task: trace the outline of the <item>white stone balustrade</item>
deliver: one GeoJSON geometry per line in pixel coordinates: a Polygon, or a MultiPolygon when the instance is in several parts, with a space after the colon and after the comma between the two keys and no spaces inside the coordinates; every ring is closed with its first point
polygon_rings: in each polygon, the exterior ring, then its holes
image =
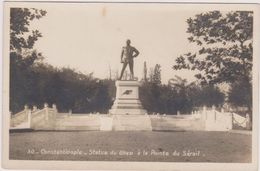
{"type": "MultiPolygon", "coordinates": [[[[37,130],[76,130],[80,129],[85,130],[98,130],[111,131],[115,122],[127,124],[129,124],[128,119],[134,122],[137,122],[133,115],[127,116],[126,120],[121,118],[120,119],[121,115],[116,116],[116,118],[113,118],[112,115],[102,114],[95,112],[95,114],[90,113],[86,115],[87,114],[72,114],[71,110],[67,113],[58,113],[56,104],[53,104],[50,108],[46,102],[43,109],[38,109],[35,105],[31,111],[27,105],[24,106],[24,110],[14,115],[11,115],[11,127],[16,127],[22,123],[26,123],[26,128],[31,128],[37,130]]],[[[234,124],[241,126],[247,129],[251,129],[250,117],[247,113],[246,118],[234,113],[224,112],[226,111],[222,108],[217,111],[215,106],[209,109],[205,106],[202,108],[198,108],[192,112],[188,115],[171,115],[155,113],[148,115],[146,112],[146,115],[138,115],[139,119],[149,121],[147,120],[151,120],[153,125],[157,130],[166,129],[176,129],[178,127],[182,129],[193,130],[220,131],[228,131],[232,129],[234,124]]],[[[119,130],[122,128],[118,127],[117,129],[119,130]]]]}

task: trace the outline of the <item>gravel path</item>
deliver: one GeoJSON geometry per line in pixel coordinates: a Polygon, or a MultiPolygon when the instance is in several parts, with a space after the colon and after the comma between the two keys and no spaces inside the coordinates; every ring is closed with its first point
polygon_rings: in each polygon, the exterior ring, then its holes
{"type": "Polygon", "coordinates": [[[216,132],[140,132],[130,132],[126,131],[118,132],[102,132],[91,131],[87,132],[34,132],[12,133],[10,135],[10,159],[27,160],[71,160],[94,161],[149,161],[172,162],[251,162],[251,135],[240,134],[236,133],[216,132]]]}

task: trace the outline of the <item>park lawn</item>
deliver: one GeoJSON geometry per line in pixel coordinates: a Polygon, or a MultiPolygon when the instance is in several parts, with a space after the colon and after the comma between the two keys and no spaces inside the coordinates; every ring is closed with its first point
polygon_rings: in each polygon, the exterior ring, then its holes
{"type": "Polygon", "coordinates": [[[49,131],[36,131],[30,132],[10,133],[10,159],[21,160],[68,160],[91,161],[147,161],[170,162],[251,162],[251,149],[252,139],[251,135],[223,132],[202,132],[204,131],[170,132],[140,131],[119,131],[115,132],[91,131],[73,131],[69,132],[49,131]],[[62,151],[66,153],[61,153],[62,151]]]}

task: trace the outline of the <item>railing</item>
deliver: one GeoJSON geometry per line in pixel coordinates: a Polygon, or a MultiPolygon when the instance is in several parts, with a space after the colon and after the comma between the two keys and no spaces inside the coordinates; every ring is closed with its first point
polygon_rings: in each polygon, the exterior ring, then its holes
{"type": "Polygon", "coordinates": [[[212,130],[222,130],[220,129],[227,130],[236,129],[236,125],[237,126],[247,129],[251,129],[251,125],[250,118],[248,114],[244,117],[235,113],[226,111],[225,112],[224,108],[217,108],[213,106],[212,107],[212,108],[205,107],[201,108],[195,108],[192,114],[195,115],[199,118],[199,115],[201,115],[201,117],[204,121],[205,119],[205,129],[212,130]]]}
{"type": "Polygon", "coordinates": [[[44,125],[44,121],[46,110],[46,108],[43,109],[38,111],[34,113],[32,113],[31,120],[31,128],[37,128],[38,125],[44,125]],[[40,124],[41,123],[43,124],[40,124]]]}
{"type": "Polygon", "coordinates": [[[35,129],[54,129],[55,127],[56,119],[56,115],[57,111],[56,106],[52,108],[49,108],[48,105],[45,105],[44,109],[43,109],[32,114],[31,125],[32,128],[35,129]]]}
{"type": "Polygon", "coordinates": [[[24,110],[16,114],[12,115],[11,116],[11,127],[14,127],[24,122],[27,122],[28,120],[28,112],[29,112],[28,108],[25,108],[24,110]]]}
{"type": "Polygon", "coordinates": [[[251,129],[251,124],[249,114],[246,114],[246,117],[244,117],[235,113],[232,113],[232,115],[233,125],[248,129],[251,129]]]}
{"type": "Polygon", "coordinates": [[[11,127],[16,127],[20,124],[22,123],[26,123],[26,127],[36,129],[54,129],[56,121],[56,117],[57,111],[55,103],[50,109],[47,104],[46,102],[44,105],[44,108],[40,110],[38,109],[34,106],[32,112],[26,105],[24,110],[12,116],[11,117],[11,127]]]}
{"type": "Polygon", "coordinates": [[[230,113],[224,112],[224,110],[221,110],[221,112],[217,111],[213,106],[211,110],[209,110],[205,111],[206,115],[205,122],[205,129],[209,131],[228,131],[232,129],[233,128],[232,121],[232,114],[230,113]]]}
{"type": "Polygon", "coordinates": [[[193,114],[194,118],[200,118],[205,125],[205,130],[212,131],[227,131],[232,129],[233,128],[232,119],[232,114],[228,112],[225,112],[223,108],[217,108],[214,106],[211,107],[211,108],[204,106],[205,107],[200,107],[194,108],[193,112],[192,110],[192,116],[193,114]]]}

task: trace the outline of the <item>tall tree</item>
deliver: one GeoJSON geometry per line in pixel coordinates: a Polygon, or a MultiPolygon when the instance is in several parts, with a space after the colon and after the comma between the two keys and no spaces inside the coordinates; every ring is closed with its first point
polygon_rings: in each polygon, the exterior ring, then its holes
{"type": "Polygon", "coordinates": [[[41,52],[40,54],[34,49],[34,45],[38,38],[42,36],[38,30],[30,30],[29,28],[31,21],[36,20],[34,19],[39,19],[46,15],[46,11],[32,8],[33,9],[23,8],[11,8],[10,11],[10,109],[14,112],[21,110],[24,104],[30,100],[28,99],[32,99],[32,88],[34,84],[32,77],[33,77],[32,66],[36,61],[42,58],[41,52]]]}
{"type": "Polygon", "coordinates": [[[150,82],[160,85],[161,83],[161,66],[158,64],[156,64],[155,67],[150,69],[149,77],[151,78],[149,78],[150,82]]]}
{"type": "Polygon", "coordinates": [[[147,81],[147,69],[146,60],[144,63],[143,75],[143,79],[146,83],[147,81]]]}
{"type": "Polygon", "coordinates": [[[188,27],[187,32],[191,35],[188,39],[191,43],[195,43],[199,46],[199,51],[195,53],[190,52],[181,56],[176,59],[177,64],[172,67],[176,70],[184,69],[197,70],[202,72],[195,76],[203,82],[201,83],[208,83],[231,82],[238,79],[244,80],[246,81],[251,80],[252,60],[253,46],[252,48],[253,24],[253,13],[249,11],[237,11],[225,13],[221,13],[220,11],[212,11],[196,15],[194,18],[187,19],[188,27]]]}
{"type": "Polygon", "coordinates": [[[240,82],[242,81],[238,80],[233,83],[232,83],[230,91],[228,93],[228,99],[230,103],[236,106],[241,106],[248,107],[249,114],[250,112],[251,114],[252,100],[252,84],[249,82],[244,82],[246,81],[240,82]]]}

